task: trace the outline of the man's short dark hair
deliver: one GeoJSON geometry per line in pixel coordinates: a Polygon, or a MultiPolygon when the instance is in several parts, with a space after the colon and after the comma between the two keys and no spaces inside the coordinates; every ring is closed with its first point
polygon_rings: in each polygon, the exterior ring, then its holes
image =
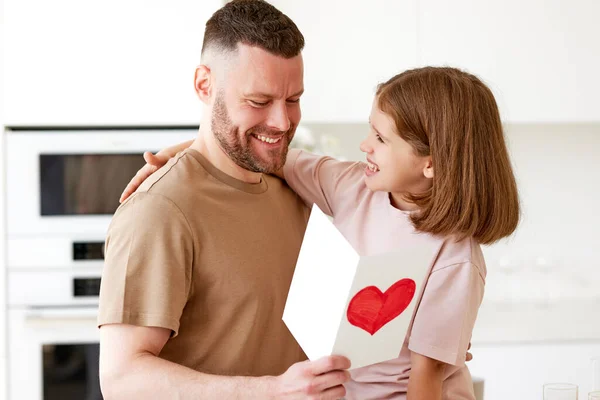
{"type": "Polygon", "coordinates": [[[215,12],[211,18],[207,20],[202,50],[203,54],[208,48],[227,52],[236,50],[238,43],[259,47],[275,55],[287,58],[298,56],[304,47],[304,37],[294,22],[275,7],[263,0],[233,0],[215,12]]]}

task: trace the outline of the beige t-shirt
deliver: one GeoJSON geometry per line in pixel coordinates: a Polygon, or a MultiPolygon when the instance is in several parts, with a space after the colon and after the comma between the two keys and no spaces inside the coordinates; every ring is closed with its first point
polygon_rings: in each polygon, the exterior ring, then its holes
{"type": "Polygon", "coordinates": [[[291,187],[308,203],[315,203],[326,213],[334,217],[334,224],[360,255],[373,255],[394,251],[398,243],[432,242],[440,246],[440,251],[429,275],[409,333],[406,338],[397,337],[404,345],[398,357],[392,360],[352,370],[352,380],[346,384],[346,400],[405,400],[411,368],[410,357],[412,351],[446,363],[443,386],[443,400],[475,400],[470,374],[465,362],[465,356],[484,291],[486,268],[480,245],[471,237],[457,242],[449,238],[441,238],[415,231],[408,213],[392,207],[388,192],[372,192],[366,186],[364,180],[365,164],[339,161],[296,150],[291,150],[284,168],[285,178],[291,187]]]}
{"type": "Polygon", "coordinates": [[[282,374],[292,363],[307,359],[281,318],[310,211],[302,201],[282,180],[266,175],[259,184],[248,184],[230,177],[213,166],[198,152],[188,149],[177,156],[143,183],[136,193],[118,208],[110,225],[106,241],[106,256],[100,292],[99,325],[119,323],[141,326],[155,326],[170,329],[173,333],[161,352],[160,357],[202,372],[221,375],[261,376],[282,374]]]}

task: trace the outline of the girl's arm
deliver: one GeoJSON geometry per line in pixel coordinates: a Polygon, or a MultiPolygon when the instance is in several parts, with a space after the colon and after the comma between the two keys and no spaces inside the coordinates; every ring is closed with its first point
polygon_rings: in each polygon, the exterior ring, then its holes
{"type": "Polygon", "coordinates": [[[297,193],[308,206],[315,204],[327,215],[332,216],[345,207],[345,203],[357,198],[357,194],[362,188],[363,167],[359,163],[342,161],[326,156],[317,155],[296,149],[290,149],[283,170],[284,178],[289,186],[297,193]]]}
{"type": "Polygon", "coordinates": [[[119,202],[121,203],[127,199],[140,185],[145,180],[153,173],[166,164],[170,158],[174,157],[178,153],[188,148],[193,142],[193,140],[189,140],[164,149],[155,154],[146,151],[143,156],[146,163],[136,174],[128,184],[121,195],[119,202]]]}
{"type": "Polygon", "coordinates": [[[407,400],[442,400],[442,387],[445,368],[446,364],[442,362],[411,351],[411,370],[408,385],[407,400]]]}
{"type": "Polygon", "coordinates": [[[479,307],[483,298],[485,282],[485,264],[480,253],[479,245],[472,241],[470,245],[463,243],[454,249],[454,242],[450,240],[445,243],[444,252],[455,258],[448,258],[441,253],[442,262],[436,262],[428,279],[416,313],[410,334],[408,347],[411,352],[411,370],[409,378],[408,400],[434,399],[440,400],[442,381],[447,375],[447,367],[463,367],[468,357],[469,342],[471,338],[479,307]],[[471,254],[477,264],[471,261],[454,262],[461,253],[471,254]]]}

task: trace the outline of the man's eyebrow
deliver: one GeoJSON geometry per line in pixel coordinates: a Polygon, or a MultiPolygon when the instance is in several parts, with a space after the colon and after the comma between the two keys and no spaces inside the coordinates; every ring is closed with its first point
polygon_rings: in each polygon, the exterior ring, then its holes
{"type": "MultiPolygon", "coordinates": [[[[271,94],[270,94],[263,92],[251,92],[249,93],[243,93],[244,97],[257,97],[271,99],[275,97],[271,94]]],[[[293,97],[300,96],[303,94],[304,90],[305,89],[301,89],[301,90],[295,93],[288,97],[293,97]]]]}
{"type": "Polygon", "coordinates": [[[299,90],[299,91],[295,93],[290,96],[291,97],[301,96],[303,94],[304,90],[305,89],[303,89],[299,90]]]}
{"type": "Polygon", "coordinates": [[[259,92],[252,92],[250,93],[243,93],[244,97],[255,97],[268,98],[272,98],[273,96],[267,93],[259,92]]]}

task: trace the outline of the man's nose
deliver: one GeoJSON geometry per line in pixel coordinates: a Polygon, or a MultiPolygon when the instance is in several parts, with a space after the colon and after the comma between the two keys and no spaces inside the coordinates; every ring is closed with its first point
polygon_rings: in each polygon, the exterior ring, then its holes
{"type": "Polygon", "coordinates": [[[286,104],[280,105],[275,103],[271,108],[269,119],[267,123],[269,127],[284,132],[289,130],[291,125],[286,104]]]}

